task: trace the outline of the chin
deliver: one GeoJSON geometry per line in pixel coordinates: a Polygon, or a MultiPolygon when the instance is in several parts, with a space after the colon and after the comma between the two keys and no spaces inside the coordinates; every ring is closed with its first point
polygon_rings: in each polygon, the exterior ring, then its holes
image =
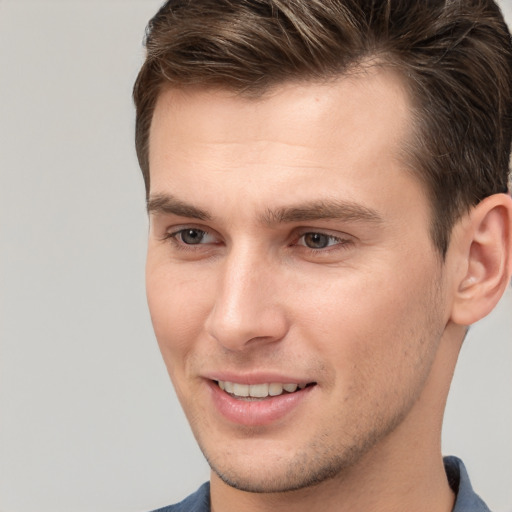
{"type": "Polygon", "coordinates": [[[202,450],[212,470],[223,482],[231,487],[242,491],[254,493],[280,493],[300,490],[316,486],[326,481],[341,477],[353,464],[358,457],[351,453],[345,453],[333,455],[333,451],[313,445],[310,450],[290,452],[279,454],[274,451],[264,458],[260,455],[256,458],[249,455],[243,457],[239,453],[226,451],[222,456],[210,457],[202,450]]]}

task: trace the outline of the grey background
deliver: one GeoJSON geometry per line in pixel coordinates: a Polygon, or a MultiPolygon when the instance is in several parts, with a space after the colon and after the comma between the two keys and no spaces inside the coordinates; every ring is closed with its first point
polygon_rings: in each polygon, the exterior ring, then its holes
{"type": "MultiPolygon", "coordinates": [[[[146,22],[161,3],[155,0],[48,1],[0,0],[0,405],[0,512],[88,512],[143,511],[181,499],[208,478],[208,469],[196,447],[170,385],[152,333],[144,295],[144,268],[146,225],[143,185],[135,158],[132,139],[134,116],[130,97],[132,84],[143,56],[141,42],[146,22]]],[[[512,290],[508,291],[495,314],[474,327],[464,346],[448,406],[444,438],[444,451],[464,458],[476,488],[496,512],[512,512],[512,290]]],[[[512,5],[502,3],[508,18],[512,22],[512,5]]]]}

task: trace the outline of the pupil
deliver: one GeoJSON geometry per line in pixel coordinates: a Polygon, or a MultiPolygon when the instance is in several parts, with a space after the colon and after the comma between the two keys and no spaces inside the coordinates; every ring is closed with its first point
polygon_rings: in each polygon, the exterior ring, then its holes
{"type": "Polygon", "coordinates": [[[181,234],[181,238],[184,243],[189,244],[196,244],[200,243],[205,233],[201,231],[196,229],[187,229],[189,230],[184,230],[181,234]]]}
{"type": "Polygon", "coordinates": [[[323,234],[317,233],[307,233],[305,236],[305,242],[308,247],[313,248],[323,248],[327,247],[329,241],[329,237],[323,234]]]}

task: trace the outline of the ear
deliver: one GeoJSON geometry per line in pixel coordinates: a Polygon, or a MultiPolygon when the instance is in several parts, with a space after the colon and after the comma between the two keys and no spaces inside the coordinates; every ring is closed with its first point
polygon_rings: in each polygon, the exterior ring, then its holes
{"type": "Polygon", "coordinates": [[[512,270],[512,198],[506,194],[496,194],[486,198],[470,211],[469,215],[459,222],[454,231],[458,231],[455,238],[458,274],[454,283],[455,291],[451,319],[456,323],[462,325],[470,325],[487,315],[495,306],[501,297],[510,281],[512,270]]]}

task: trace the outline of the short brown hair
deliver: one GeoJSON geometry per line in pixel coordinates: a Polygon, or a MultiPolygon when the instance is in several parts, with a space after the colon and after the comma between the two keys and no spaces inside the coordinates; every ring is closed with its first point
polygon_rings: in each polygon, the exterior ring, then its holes
{"type": "Polygon", "coordinates": [[[136,80],[133,94],[136,107],[136,150],[149,194],[149,132],[157,98],[164,87],[195,85],[226,88],[243,94],[261,95],[271,87],[292,80],[320,81],[336,77],[366,60],[374,59],[399,71],[409,89],[414,106],[415,125],[408,150],[410,167],[425,184],[433,208],[432,240],[444,256],[447,249],[452,226],[461,215],[488,195],[508,191],[509,165],[512,131],[512,52],[511,37],[499,8],[493,0],[168,0],[148,24],[145,41],[148,54],[136,80]]]}

